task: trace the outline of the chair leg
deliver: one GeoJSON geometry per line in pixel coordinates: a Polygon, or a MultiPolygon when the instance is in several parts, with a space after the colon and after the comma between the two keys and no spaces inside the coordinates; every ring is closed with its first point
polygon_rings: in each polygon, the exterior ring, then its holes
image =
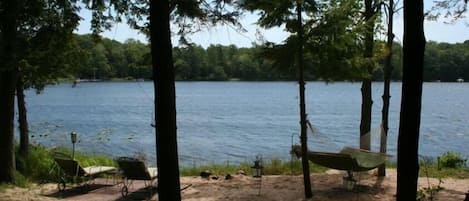
{"type": "Polygon", "coordinates": [[[128,190],[130,183],[130,181],[126,178],[124,178],[122,183],[123,185],[123,187],[121,189],[121,193],[122,197],[126,198],[128,194],[128,190]]]}
{"type": "Polygon", "coordinates": [[[61,176],[60,180],[57,185],[59,191],[62,192],[64,191],[66,187],[66,183],[64,178],[62,177],[61,176]]]}
{"type": "Polygon", "coordinates": [[[125,185],[124,185],[121,190],[121,194],[123,198],[126,198],[128,194],[128,187],[125,185]]]}

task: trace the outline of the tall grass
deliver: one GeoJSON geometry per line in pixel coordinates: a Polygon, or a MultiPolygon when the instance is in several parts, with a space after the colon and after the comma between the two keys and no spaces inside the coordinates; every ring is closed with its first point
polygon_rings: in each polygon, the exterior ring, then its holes
{"type": "MultiPolygon", "coordinates": [[[[51,149],[40,145],[31,145],[29,154],[27,158],[22,158],[17,152],[17,169],[19,170],[16,175],[16,186],[27,187],[30,182],[38,183],[51,182],[56,182],[60,176],[60,169],[54,161],[53,157],[58,153],[64,154],[70,156],[72,150],[64,148],[55,148],[51,149]]],[[[461,178],[469,178],[469,169],[460,165],[453,167],[446,167],[446,164],[452,164],[451,161],[456,161],[467,160],[462,158],[457,154],[445,154],[440,161],[426,159],[420,162],[421,176],[426,176],[440,178],[450,177],[461,178]]],[[[208,171],[215,175],[220,175],[235,174],[241,171],[248,175],[252,175],[252,170],[253,162],[246,161],[238,164],[231,164],[227,163],[223,164],[213,164],[188,167],[181,167],[180,172],[181,176],[199,176],[201,172],[208,171]]],[[[283,161],[276,158],[263,160],[262,169],[264,175],[298,175],[302,174],[302,167],[301,160],[295,159],[288,161],[283,161]]],[[[83,166],[101,165],[108,166],[117,166],[115,162],[111,157],[100,155],[93,155],[80,152],[75,152],[75,159],[83,166]]],[[[326,172],[327,168],[310,163],[310,173],[316,173],[326,172]]],[[[388,163],[388,167],[396,168],[396,163],[388,163]]]]}
{"type": "MultiPolygon", "coordinates": [[[[34,146],[30,146],[29,153],[27,158],[23,158],[18,152],[16,153],[17,167],[21,175],[27,178],[32,181],[37,182],[44,182],[48,180],[54,179],[57,174],[55,174],[53,169],[54,163],[52,155],[51,157],[51,152],[42,146],[36,145],[34,146]]],[[[19,177],[15,177],[18,183],[19,177]]]]}
{"type": "MultiPolygon", "coordinates": [[[[60,169],[54,160],[54,156],[58,154],[64,155],[71,156],[71,150],[64,148],[57,148],[49,149],[43,146],[39,145],[31,145],[29,153],[27,158],[22,158],[17,150],[16,156],[18,173],[16,177],[16,185],[20,185],[19,183],[37,182],[39,183],[52,182],[56,182],[60,176],[60,169]]],[[[103,165],[108,166],[116,166],[114,161],[109,157],[101,155],[92,155],[80,152],[75,152],[75,158],[81,166],[103,165]]]]}
{"type": "Polygon", "coordinates": [[[450,177],[464,179],[469,178],[469,170],[466,166],[466,160],[459,153],[451,152],[447,152],[436,158],[436,159],[428,157],[420,157],[420,169],[419,176],[428,177],[439,178],[443,178],[450,177]]]}
{"type": "MultiPolygon", "coordinates": [[[[185,167],[181,168],[180,172],[181,176],[198,176],[201,172],[208,171],[214,175],[218,175],[235,174],[241,171],[248,175],[252,175],[252,169],[253,163],[243,162],[239,164],[230,165],[229,163],[223,164],[216,164],[204,165],[198,166],[194,165],[191,167],[185,167]]],[[[264,175],[297,175],[302,174],[302,167],[301,160],[284,161],[274,158],[269,160],[263,161],[262,166],[262,171],[264,175]]],[[[311,163],[310,164],[310,172],[315,173],[325,172],[328,169],[311,163]]]]}

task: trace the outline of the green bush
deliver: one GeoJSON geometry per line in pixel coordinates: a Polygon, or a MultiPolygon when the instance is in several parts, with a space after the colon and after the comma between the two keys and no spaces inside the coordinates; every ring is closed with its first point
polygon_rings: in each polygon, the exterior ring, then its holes
{"type": "Polygon", "coordinates": [[[448,151],[439,157],[439,162],[441,166],[441,167],[454,168],[461,168],[466,166],[466,163],[467,159],[464,159],[459,153],[455,152],[448,151]]]}
{"type": "Polygon", "coordinates": [[[30,186],[30,182],[27,178],[17,171],[15,171],[15,185],[19,187],[25,188],[30,186]]]}
{"type": "Polygon", "coordinates": [[[54,162],[50,152],[50,150],[48,150],[44,147],[39,145],[31,146],[30,147],[29,153],[27,158],[23,158],[17,151],[17,168],[22,175],[32,181],[36,181],[43,182],[53,180],[57,174],[57,170],[53,169],[54,162]]]}
{"type": "MultiPolygon", "coordinates": [[[[46,182],[56,182],[60,176],[60,169],[53,159],[56,154],[62,155],[71,156],[71,151],[68,149],[59,147],[51,149],[40,145],[30,145],[29,153],[27,158],[23,158],[19,153],[17,148],[16,156],[17,168],[19,172],[16,177],[18,187],[19,186],[23,186],[30,181],[43,183],[46,182]],[[18,184],[19,181],[22,184],[18,184]]],[[[95,165],[112,166],[116,166],[116,165],[112,158],[106,156],[87,154],[79,152],[75,152],[75,158],[83,167],[95,165]]]]}

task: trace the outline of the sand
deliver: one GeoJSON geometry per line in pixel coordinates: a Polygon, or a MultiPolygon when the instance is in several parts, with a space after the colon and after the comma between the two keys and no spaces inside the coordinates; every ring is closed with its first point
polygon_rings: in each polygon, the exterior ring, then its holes
{"type": "MultiPolygon", "coordinates": [[[[326,173],[318,174],[311,174],[313,196],[310,200],[304,198],[303,176],[273,175],[263,176],[259,179],[243,175],[233,175],[232,179],[226,180],[222,174],[218,179],[207,179],[199,177],[181,177],[181,187],[185,189],[181,191],[182,200],[191,201],[271,201],[334,200],[342,201],[357,200],[365,201],[372,200],[395,200],[396,182],[396,173],[395,169],[389,169],[385,178],[378,179],[373,172],[363,173],[355,176],[359,183],[351,191],[343,185],[344,172],[331,170],[326,173]]],[[[157,190],[144,187],[143,181],[136,181],[130,187],[127,199],[123,199],[120,192],[122,184],[114,185],[112,180],[98,179],[86,187],[82,186],[75,186],[62,192],[58,192],[55,184],[34,185],[29,188],[11,188],[0,192],[0,200],[24,201],[29,200],[39,201],[66,200],[86,201],[91,200],[149,200],[147,199],[158,200],[157,190]]],[[[435,194],[435,200],[464,200],[469,188],[469,179],[461,179],[445,178],[440,186],[444,188],[435,194]]],[[[419,188],[431,186],[436,187],[439,182],[436,178],[419,178],[419,188]]]]}

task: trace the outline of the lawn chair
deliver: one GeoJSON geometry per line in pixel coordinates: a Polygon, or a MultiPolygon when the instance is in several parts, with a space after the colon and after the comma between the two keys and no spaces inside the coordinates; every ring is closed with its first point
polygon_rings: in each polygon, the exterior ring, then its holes
{"type": "Polygon", "coordinates": [[[58,155],[54,157],[55,162],[57,163],[62,171],[62,175],[58,183],[58,187],[59,191],[64,191],[66,187],[66,179],[71,178],[73,182],[80,181],[88,181],[92,180],[102,174],[107,173],[115,172],[117,168],[109,166],[97,166],[81,167],[77,161],[67,156],[62,154],[63,155],[58,155]]]}
{"type": "Polygon", "coordinates": [[[145,163],[139,159],[127,157],[120,157],[116,159],[116,163],[117,162],[123,177],[123,186],[121,190],[122,197],[126,197],[128,194],[128,189],[134,180],[144,180],[145,184],[145,187],[150,187],[151,195],[153,195],[152,191],[154,186],[152,185],[157,177],[157,168],[151,167],[146,167],[145,163]]]}

